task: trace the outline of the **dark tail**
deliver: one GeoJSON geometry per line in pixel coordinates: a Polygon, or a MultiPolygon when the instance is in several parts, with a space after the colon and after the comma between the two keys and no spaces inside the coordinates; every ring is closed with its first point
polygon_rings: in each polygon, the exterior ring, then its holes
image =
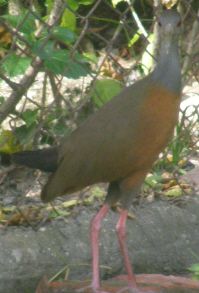
{"type": "Polygon", "coordinates": [[[34,169],[38,169],[45,172],[52,172],[56,171],[58,164],[58,147],[51,147],[53,148],[48,148],[40,150],[27,151],[17,152],[10,155],[10,161],[15,164],[20,165],[26,166],[34,169]]]}

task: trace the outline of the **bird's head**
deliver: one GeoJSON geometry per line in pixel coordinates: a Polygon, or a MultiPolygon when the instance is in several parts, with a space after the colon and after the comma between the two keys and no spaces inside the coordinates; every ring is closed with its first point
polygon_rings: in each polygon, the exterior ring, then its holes
{"type": "Polygon", "coordinates": [[[181,19],[180,15],[177,11],[175,8],[168,10],[164,10],[162,14],[157,18],[158,27],[159,27],[160,38],[164,40],[166,39],[170,39],[174,37],[179,35],[181,30],[181,19]]]}

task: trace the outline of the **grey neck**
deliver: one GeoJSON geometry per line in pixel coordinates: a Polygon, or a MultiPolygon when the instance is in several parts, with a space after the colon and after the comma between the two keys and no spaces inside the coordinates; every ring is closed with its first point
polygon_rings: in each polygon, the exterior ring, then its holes
{"type": "Polygon", "coordinates": [[[152,79],[165,87],[175,93],[179,94],[181,91],[181,78],[180,61],[178,49],[178,41],[173,39],[171,43],[163,39],[160,48],[160,50],[159,59],[157,64],[156,67],[152,73],[152,79]]]}

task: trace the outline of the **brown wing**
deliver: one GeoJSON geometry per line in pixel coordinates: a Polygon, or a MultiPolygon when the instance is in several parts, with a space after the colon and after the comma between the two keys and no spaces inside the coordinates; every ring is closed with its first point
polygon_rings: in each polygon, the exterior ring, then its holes
{"type": "MultiPolygon", "coordinates": [[[[99,182],[109,182],[123,178],[127,176],[139,168],[150,167],[160,150],[165,143],[160,141],[151,150],[148,146],[154,142],[154,137],[158,137],[161,130],[161,118],[164,124],[164,118],[162,114],[158,116],[158,111],[147,109],[149,100],[154,97],[156,101],[165,100],[165,106],[168,102],[165,98],[161,99],[163,94],[158,88],[154,91],[155,86],[151,84],[150,76],[125,89],[116,97],[108,103],[93,115],[66,140],[61,147],[60,152],[60,162],[57,170],[49,179],[42,193],[42,199],[47,202],[55,197],[68,193],[71,193],[84,187],[99,182]],[[145,159],[145,153],[148,147],[150,151],[145,159]],[[142,142],[146,140],[146,144],[142,142]]],[[[172,127],[167,126],[167,132],[171,133],[174,122],[172,122],[172,127]]],[[[153,107],[157,106],[152,103],[153,107]]]]}

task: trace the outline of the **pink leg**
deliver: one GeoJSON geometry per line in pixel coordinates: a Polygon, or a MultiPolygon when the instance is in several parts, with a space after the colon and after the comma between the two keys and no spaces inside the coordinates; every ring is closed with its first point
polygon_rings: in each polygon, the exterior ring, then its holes
{"type": "MultiPolygon", "coordinates": [[[[120,216],[120,217],[116,226],[116,229],[118,237],[120,248],[124,261],[125,268],[127,273],[129,288],[134,289],[138,288],[137,287],[135,276],[133,272],[132,266],[130,261],[129,258],[128,251],[126,243],[126,222],[128,214],[128,211],[126,210],[122,210],[120,216]]],[[[136,289],[135,292],[137,292],[136,289]]]]}
{"type": "Polygon", "coordinates": [[[99,266],[99,236],[101,225],[101,223],[104,218],[109,210],[109,206],[108,204],[104,204],[102,207],[92,220],[91,225],[91,237],[92,257],[92,270],[93,274],[92,281],[92,287],[94,291],[95,292],[96,292],[100,289],[100,285],[99,266]]]}

